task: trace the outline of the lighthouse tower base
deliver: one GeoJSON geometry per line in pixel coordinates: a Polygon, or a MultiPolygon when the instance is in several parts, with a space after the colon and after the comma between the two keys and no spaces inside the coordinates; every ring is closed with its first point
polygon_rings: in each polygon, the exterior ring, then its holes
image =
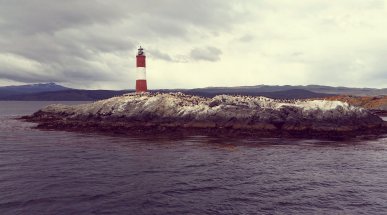
{"type": "Polygon", "coordinates": [[[136,91],[137,93],[146,92],[147,90],[147,84],[146,80],[136,80],[136,91]]]}

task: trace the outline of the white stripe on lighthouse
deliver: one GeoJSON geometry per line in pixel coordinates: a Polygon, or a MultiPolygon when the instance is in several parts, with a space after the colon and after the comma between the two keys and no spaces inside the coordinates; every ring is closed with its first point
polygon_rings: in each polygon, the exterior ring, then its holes
{"type": "Polygon", "coordinates": [[[137,76],[136,80],[146,80],[146,68],[144,67],[137,67],[137,76]]]}

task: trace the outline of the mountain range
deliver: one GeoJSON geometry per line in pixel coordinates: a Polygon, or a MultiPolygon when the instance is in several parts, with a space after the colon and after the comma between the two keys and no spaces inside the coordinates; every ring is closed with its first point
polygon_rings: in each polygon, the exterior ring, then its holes
{"type": "MultiPolygon", "coordinates": [[[[387,89],[363,88],[336,87],[316,85],[297,86],[285,85],[281,86],[267,85],[259,85],[255,86],[225,87],[213,87],[190,89],[171,89],[149,90],[152,92],[182,92],[186,94],[195,95],[206,97],[212,97],[219,94],[240,95],[262,96],[279,99],[297,99],[318,98],[329,97],[337,95],[373,96],[387,95],[387,89]]],[[[41,101],[90,101],[104,99],[121,95],[127,93],[134,92],[134,90],[90,90],[74,89],[62,86],[55,83],[39,83],[41,84],[36,84],[16,86],[10,86],[0,87],[0,100],[9,100],[30,101],[34,100],[41,101]]]]}

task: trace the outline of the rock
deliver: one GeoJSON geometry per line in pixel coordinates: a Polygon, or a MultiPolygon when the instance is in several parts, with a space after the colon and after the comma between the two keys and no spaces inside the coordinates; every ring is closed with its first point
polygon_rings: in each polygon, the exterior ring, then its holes
{"type": "Polygon", "coordinates": [[[324,99],[330,100],[334,100],[339,101],[346,102],[352,105],[364,108],[369,110],[382,111],[387,111],[387,96],[360,96],[342,95],[338,95],[340,96],[335,96],[326,98],[324,99]]]}
{"type": "Polygon", "coordinates": [[[38,127],[43,128],[72,130],[103,131],[125,133],[136,133],[140,134],[151,133],[186,132],[204,134],[226,134],[256,136],[293,136],[329,138],[335,136],[352,137],[369,133],[376,134],[386,133],[386,126],[381,118],[362,108],[352,106],[347,103],[338,101],[313,100],[307,101],[285,101],[275,100],[263,97],[234,96],[220,95],[211,99],[194,96],[185,95],[181,93],[157,94],[143,93],[145,94],[128,94],[88,104],[70,106],[62,105],[50,105],[23,119],[39,123],[38,127]]]}

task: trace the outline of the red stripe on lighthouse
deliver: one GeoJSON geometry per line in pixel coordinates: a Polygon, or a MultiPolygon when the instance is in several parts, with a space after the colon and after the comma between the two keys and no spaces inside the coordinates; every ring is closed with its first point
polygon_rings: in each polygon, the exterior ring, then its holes
{"type": "Polygon", "coordinates": [[[145,92],[147,91],[146,72],[146,56],[145,56],[142,48],[141,47],[138,49],[138,53],[136,57],[137,63],[136,61],[137,69],[136,87],[136,91],[137,93],[141,92],[145,92]]]}
{"type": "Polygon", "coordinates": [[[137,55],[137,67],[146,67],[146,56],[142,55],[137,55]]]}

